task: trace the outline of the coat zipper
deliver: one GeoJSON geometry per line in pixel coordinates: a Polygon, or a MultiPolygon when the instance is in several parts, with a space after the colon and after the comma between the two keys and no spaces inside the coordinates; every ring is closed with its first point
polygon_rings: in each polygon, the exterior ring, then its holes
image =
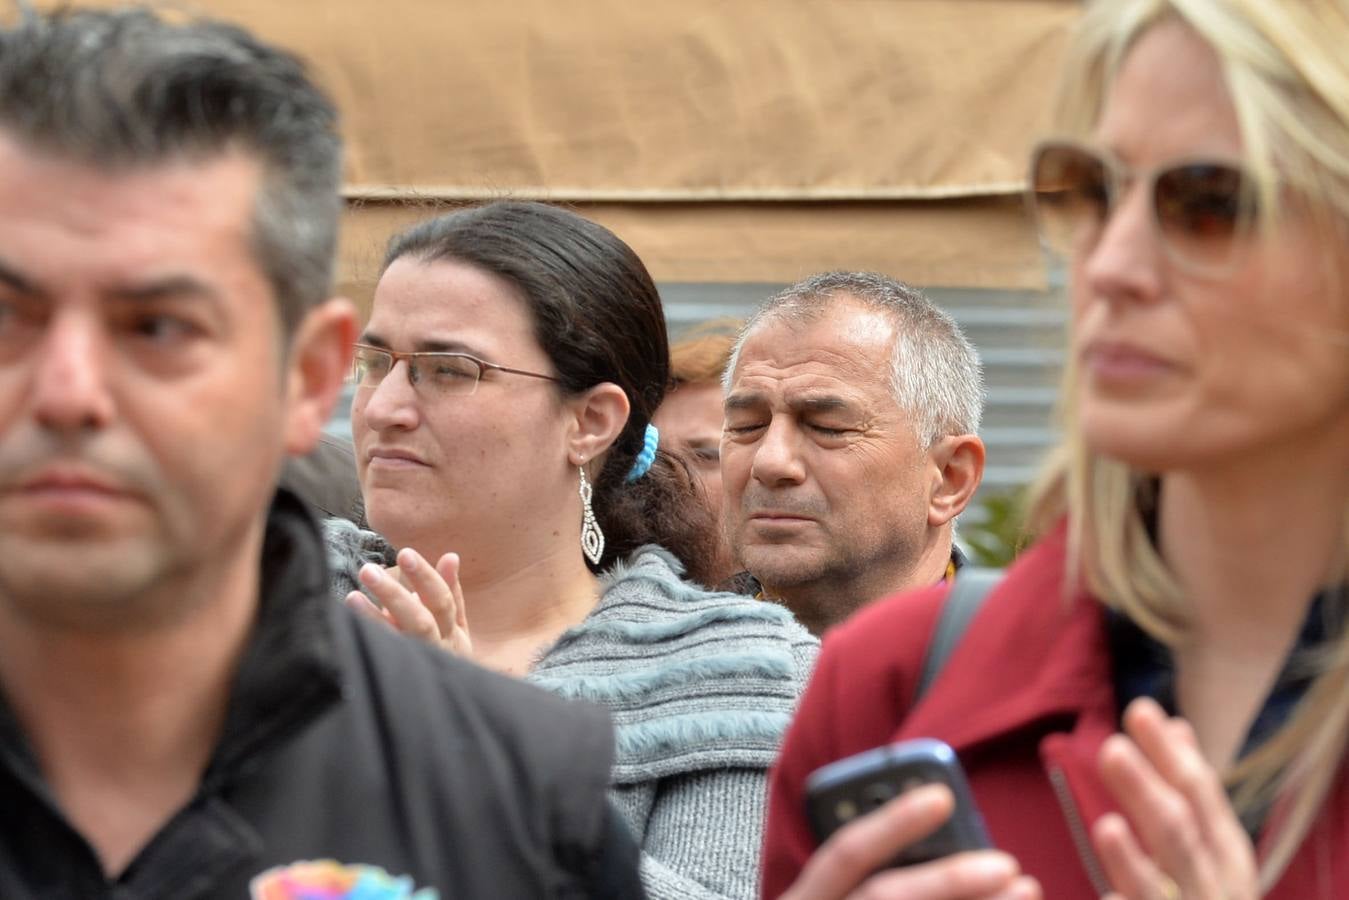
{"type": "Polygon", "coordinates": [[[1079,857],[1098,896],[1104,896],[1112,890],[1108,880],[1090,842],[1085,825],[1068,786],[1066,777],[1061,767],[1053,766],[1047,770],[1052,788],[1068,826],[1079,857]]]}

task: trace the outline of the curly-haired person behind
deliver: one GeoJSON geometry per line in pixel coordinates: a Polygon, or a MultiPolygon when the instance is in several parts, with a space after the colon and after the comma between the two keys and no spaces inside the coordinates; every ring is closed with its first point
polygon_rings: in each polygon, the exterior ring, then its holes
{"type": "Polygon", "coordinates": [[[330,548],[346,600],[401,629],[568,697],[589,699],[610,708],[617,732],[612,794],[642,846],[642,879],[652,898],[753,897],[768,770],[817,648],[814,639],[780,607],[697,587],[716,554],[717,531],[685,463],[664,451],[651,419],[669,383],[668,339],[658,291],[638,256],[609,230],[561,208],[530,202],[499,202],[454,212],[417,225],[392,240],[356,357],[353,435],[368,520],[377,535],[336,519],[329,523],[330,548]]]}
{"type": "MultiPolygon", "coordinates": [[[[720,525],[722,505],[722,484],[720,462],[720,446],[724,420],[722,379],[738,334],[743,324],[739,319],[712,319],[692,329],[671,345],[671,387],[652,419],[663,436],[663,445],[682,456],[699,480],[710,509],[720,525]]],[[[724,534],[719,530],[720,563],[707,567],[704,583],[721,585],[734,573],[735,568],[724,534]]]]}

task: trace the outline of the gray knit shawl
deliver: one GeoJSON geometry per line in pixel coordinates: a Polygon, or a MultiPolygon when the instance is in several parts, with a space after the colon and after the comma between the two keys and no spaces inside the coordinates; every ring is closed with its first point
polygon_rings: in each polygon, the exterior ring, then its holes
{"type": "Polygon", "coordinates": [[[817,643],[782,607],[731,594],[709,592],[680,578],[684,567],[660,547],[648,546],[611,568],[603,579],[600,603],[582,624],[564,633],[533,668],[527,679],[556,693],[606,705],[615,720],[617,745],[614,784],[639,782],[702,769],[739,767],[766,768],[772,763],[817,649],[817,643]]]}

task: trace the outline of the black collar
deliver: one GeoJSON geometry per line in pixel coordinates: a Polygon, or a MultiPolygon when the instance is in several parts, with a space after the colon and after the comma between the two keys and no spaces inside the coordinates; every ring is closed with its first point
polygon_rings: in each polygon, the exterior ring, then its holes
{"type": "Polygon", "coordinates": [[[341,610],[329,600],[327,559],[320,530],[302,501],[284,488],[277,493],[269,512],[262,554],[259,608],[257,621],[235,677],[222,736],[207,772],[205,787],[246,767],[252,757],[280,743],[341,698],[341,675],[335,636],[335,616],[341,610]]]}
{"type": "MultiPolygon", "coordinates": [[[[328,599],[326,555],[318,527],[298,498],[284,490],[278,492],[269,510],[264,538],[257,619],[232,684],[224,727],[202,783],[202,791],[211,792],[251,766],[252,762],[335,704],[341,698],[341,678],[336,641],[335,616],[341,611],[328,599]]],[[[52,802],[36,758],[14,714],[0,691],[0,760],[30,789],[52,802]]]]}

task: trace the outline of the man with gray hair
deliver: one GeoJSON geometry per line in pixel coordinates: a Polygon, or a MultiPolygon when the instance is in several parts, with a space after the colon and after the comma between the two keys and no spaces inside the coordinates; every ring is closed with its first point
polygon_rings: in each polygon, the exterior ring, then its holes
{"type": "Polygon", "coordinates": [[[407,640],[328,601],[323,539],[296,497],[274,489],[283,458],[312,448],[349,367],[355,308],[330,294],[338,220],[341,149],[334,108],[294,57],[220,22],[163,20],[144,10],[30,13],[0,30],[0,801],[0,898],[290,898],[303,896],[496,897],[640,896],[636,848],[605,801],[613,739],[606,716],[407,640]]]}
{"type": "Polygon", "coordinates": [[[986,451],[977,433],[984,398],[978,355],[953,320],[919,292],[887,276],[872,273],[832,272],[809,277],[769,299],[750,317],[735,346],[725,376],[725,425],[721,451],[725,505],[723,520],[733,555],[765,596],[783,602],[817,635],[871,600],[950,577],[962,561],[953,540],[953,521],[970,501],[982,477],[986,451]]]}

